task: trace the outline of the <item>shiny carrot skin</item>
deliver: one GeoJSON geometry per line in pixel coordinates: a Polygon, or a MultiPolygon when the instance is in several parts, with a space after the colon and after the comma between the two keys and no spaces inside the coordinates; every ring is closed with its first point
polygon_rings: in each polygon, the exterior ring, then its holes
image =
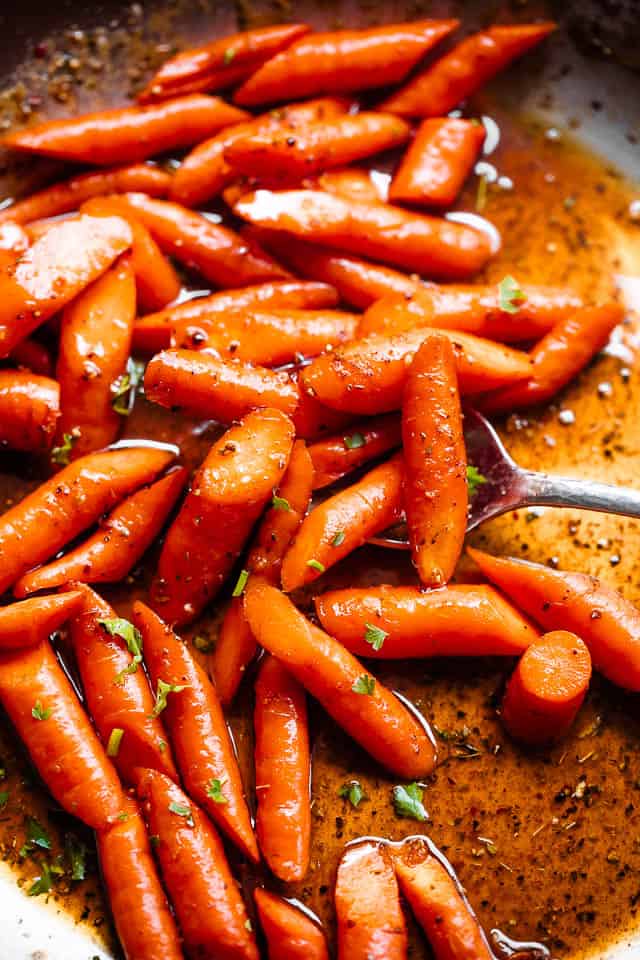
{"type": "Polygon", "coordinates": [[[332,483],[371,460],[401,445],[401,429],[399,420],[395,414],[350,425],[347,437],[343,434],[331,436],[317,441],[309,447],[314,470],[314,489],[319,489],[332,483]],[[357,441],[354,446],[349,438],[355,435],[357,441]]]}
{"type": "Polygon", "coordinates": [[[97,530],[82,543],[63,556],[26,574],[13,586],[16,597],[23,597],[40,590],[58,587],[72,580],[78,580],[87,583],[115,583],[125,578],[156,539],[185,485],[187,473],[183,467],[175,467],[154,483],[135,492],[121,502],[99,526],[97,530]]]}
{"type": "Polygon", "coordinates": [[[163,888],[157,873],[147,832],[136,803],[129,800],[123,810],[121,819],[97,835],[98,853],[102,877],[105,885],[117,934],[126,960],[183,960],[181,940],[163,888]]]}
{"type": "Polygon", "coordinates": [[[95,830],[103,829],[114,822],[125,806],[125,797],[118,778],[48,640],[44,640],[36,646],[0,656],[0,701],[39,773],[52,795],[64,809],[95,830]]]}
{"type": "Polygon", "coordinates": [[[255,888],[254,897],[262,929],[266,939],[269,960],[330,960],[326,939],[320,926],[316,923],[300,909],[282,898],[262,888],[255,888]]]}
{"type": "Polygon", "coordinates": [[[250,577],[245,592],[245,613],[257,641],[284,665],[289,672],[316,698],[343,729],[384,767],[401,776],[413,779],[428,776],[434,768],[436,757],[434,744],[422,723],[380,682],[369,677],[368,688],[370,693],[358,693],[353,688],[369,676],[360,662],[335,640],[307,620],[296,608],[288,597],[259,577],[250,577]]]}
{"type": "Polygon", "coordinates": [[[6,135],[3,139],[4,146],[13,150],[44,155],[71,162],[95,165],[131,164],[168,151],[196,143],[226,126],[239,122],[247,118],[247,114],[216,97],[191,95],[148,106],[136,106],[106,110],[73,118],[49,121],[6,135]]]}
{"type": "Polygon", "coordinates": [[[25,371],[0,370],[0,447],[31,452],[36,452],[51,449],[60,412],[60,385],[54,380],[25,371]]]}
{"type": "MultiPolygon", "coordinates": [[[[23,228],[17,217],[9,215],[10,210],[8,208],[2,211],[5,216],[0,217],[0,252],[3,254],[10,254],[15,260],[27,249],[30,243],[30,239],[28,234],[23,228]]],[[[9,257],[6,262],[11,262],[9,257]]]]}
{"type": "Polygon", "coordinates": [[[233,100],[240,105],[251,105],[299,98],[320,93],[336,93],[373,88],[400,82],[426,53],[458,26],[458,20],[424,20],[359,30],[345,30],[307,35],[267,62],[248,79],[236,92],[233,100]]]}
{"type": "Polygon", "coordinates": [[[26,572],[55,554],[95,522],[123,498],[141,486],[152,481],[173,459],[173,455],[165,450],[148,447],[130,447],[99,452],[77,460],[43,483],[0,517],[0,549],[3,559],[0,593],[2,593],[26,572]]]}
{"type": "Polygon", "coordinates": [[[51,377],[53,373],[53,363],[48,348],[33,338],[28,338],[18,343],[11,353],[10,360],[19,368],[32,371],[35,375],[43,377],[51,377]]]}
{"type": "Polygon", "coordinates": [[[259,955],[237,884],[231,873],[220,838],[210,821],[179,787],[157,771],[145,770],[139,775],[138,792],[150,835],[159,837],[155,850],[159,863],[165,887],[173,904],[187,955],[196,958],[214,957],[218,960],[259,960],[259,955]]]}
{"type": "Polygon", "coordinates": [[[494,25],[487,30],[467,37],[450,52],[442,57],[384,101],[380,108],[404,116],[433,117],[445,116],[462,101],[469,97],[499,72],[540,42],[556,28],[555,23],[538,23],[527,25],[494,25]]]}
{"type": "Polygon", "coordinates": [[[353,422],[353,415],[341,412],[324,405],[303,389],[300,389],[299,402],[293,418],[296,431],[296,435],[307,440],[314,440],[327,434],[343,429],[353,422]]]}
{"type": "Polygon", "coordinates": [[[475,549],[468,548],[468,553],[478,565],[484,575],[545,630],[568,630],[578,635],[588,647],[594,666],[610,680],[623,688],[635,691],[640,690],[640,614],[636,607],[624,599],[618,591],[597,579],[581,573],[555,570],[542,565],[522,560],[494,557],[475,549]]]}
{"type": "Polygon", "coordinates": [[[65,309],[62,319],[56,376],[60,384],[61,412],[58,424],[58,439],[62,439],[65,433],[76,437],[69,457],[74,459],[106,446],[117,438],[122,419],[113,407],[114,387],[118,379],[125,371],[131,349],[132,331],[136,308],[136,290],[131,260],[127,257],[118,262],[65,309]]]}
{"type": "Polygon", "coordinates": [[[471,277],[481,269],[495,252],[492,240],[484,233],[466,225],[380,203],[355,202],[323,191],[294,189],[279,191],[260,190],[245,195],[235,204],[234,212],[243,219],[267,228],[287,231],[295,236],[432,277],[449,280],[459,280],[471,277]]]}
{"type": "Polygon", "coordinates": [[[63,625],[82,605],[82,595],[79,591],[72,590],[57,595],[37,597],[0,607],[0,653],[32,646],[46,639],[63,625]]]}
{"type": "Polygon", "coordinates": [[[408,945],[407,933],[400,902],[398,887],[390,857],[382,843],[368,841],[348,846],[339,864],[336,880],[335,897],[338,931],[338,960],[406,960],[408,945]]]}
{"type": "Polygon", "coordinates": [[[304,879],[309,866],[311,825],[310,790],[311,764],[305,690],[279,661],[269,656],[261,664],[255,686],[255,705],[254,712],[256,791],[258,802],[256,817],[256,829],[261,851],[270,870],[283,882],[297,882],[304,879]]]}
{"type": "Polygon", "coordinates": [[[485,129],[481,123],[458,118],[431,118],[423,121],[392,180],[389,190],[389,201],[441,207],[447,207],[453,204],[471,172],[481,150],[485,137],[485,129]]]}
{"type": "Polygon", "coordinates": [[[483,584],[455,584],[441,589],[426,591],[410,586],[379,586],[330,591],[315,598],[315,608],[322,627],[356,656],[380,659],[405,659],[441,656],[520,656],[539,635],[537,629],[493,587],[483,584]],[[365,638],[368,625],[380,628],[386,635],[380,648],[376,650],[365,638]]]}
{"type": "Polygon", "coordinates": [[[287,593],[317,579],[324,571],[365,543],[369,538],[386,529],[399,519],[403,506],[403,486],[405,474],[402,456],[399,452],[387,462],[375,467],[356,483],[338,492],[317,506],[304,520],[293,543],[285,555],[282,565],[282,586],[287,593]]]}
{"type": "Polygon", "coordinates": [[[145,661],[153,688],[157,689],[160,681],[185,688],[169,694],[162,716],[167,728],[184,785],[190,797],[204,809],[219,828],[237,845],[244,855],[256,863],[259,859],[257,843],[253,832],[235,752],[216,691],[205,672],[193,657],[188,648],[156,614],[140,601],[133,606],[133,619],[143,636],[145,661]],[[214,799],[211,786],[214,781],[220,781],[222,800],[214,799]]]}
{"type": "Polygon", "coordinates": [[[168,532],[160,555],[156,577],[151,587],[152,605],[168,624],[182,624],[193,620],[219,589],[248,537],[255,522],[280,482],[288,463],[294,439],[292,422],[278,410],[266,409],[249,413],[240,424],[231,428],[214,444],[194,478],[190,491],[168,532]]]}
{"type": "Polygon", "coordinates": [[[0,270],[0,357],[8,356],[17,344],[81,293],[84,288],[99,277],[131,244],[132,238],[128,224],[120,218],[95,218],[86,216],[54,225],[28,249],[15,265],[0,270]]]}
{"type": "Polygon", "coordinates": [[[544,403],[570,382],[606,344],[612,331],[624,319],[624,310],[619,304],[611,303],[596,307],[584,307],[558,323],[531,351],[532,364],[531,377],[521,384],[507,387],[496,391],[481,400],[480,405],[483,411],[497,413],[544,403]]]}
{"type": "Polygon", "coordinates": [[[361,200],[365,202],[377,202],[384,198],[370,174],[368,170],[358,167],[346,167],[335,169],[329,169],[319,175],[317,179],[318,186],[325,191],[343,196],[352,199],[361,200]]]}
{"type": "Polygon", "coordinates": [[[231,704],[240,685],[248,665],[256,655],[257,644],[244,614],[242,597],[232,597],[227,608],[219,630],[215,648],[209,659],[208,669],[221,703],[225,707],[231,704]]]}

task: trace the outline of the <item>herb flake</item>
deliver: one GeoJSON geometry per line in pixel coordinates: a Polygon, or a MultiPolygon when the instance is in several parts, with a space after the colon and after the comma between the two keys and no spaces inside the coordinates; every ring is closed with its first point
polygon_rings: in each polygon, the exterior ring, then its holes
{"type": "Polygon", "coordinates": [[[357,432],[351,435],[343,436],[344,447],[349,450],[357,449],[363,447],[366,443],[365,437],[360,433],[357,432]]]}
{"type": "Polygon", "coordinates": [[[278,496],[274,493],[272,500],[272,507],[277,510],[280,510],[288,513],[291,509],[290,505],[287,499],[278,496]]]}
{"type": "Polygon", "coordinates": [[[72,451],[75,439],[72,433],[64,433],[62,442],[59,446],[54,446],[51,451],[50,458],[51,462],[61,466],[69,465],[70,461],[70,455],[72,451]]]}
{"type": "Polygon", "coordinates": [[[206,793],[208,797],[218,804],[224,804],[228,803],[228,799],[223,794],[222,789],[225,781],[218,779],[211,779],[207,786],[206,793]]]}
{"type": "Polygon", "coordinates": [[[44,721],[48,720],[52,712],[51,708],[43,708],[41,701],[37,700],[34,705],[31,712],[33,718],[39,721],[44,721]]]}
{"type": "Polygon", "coordinates": [[[397,816],[418,820],[417,821],[424,822],[429,818],[422,802],[424,792],[420,785],[414,782],[407,785],[398,785],[393,788],[393,802],[397,816]]]}
{"type": "Polygon", "coordinates": [[[345,538],[345,533],[342,529],[336,533],[331,542],[332,547],[337,547],[341,546],[344,542],[345,538]]]}
{"type": "Polygon", "coordinates": [[[488,482],[486,477],[482,475],[476,466],[469,464],[467,467],[466,473],[468,492],[468,496],[471,498],[477,493],[478,487],[488,482]]]}
{"type": "Polygon", "coordinates": [[[196,825],[195,824],[193,819],[191,807],[186,805],[171,801],[168,806],[169,811],[181,817],[185,818],[188,825],[192,827],[196,825]]]}
{"type": "Polygon", "coordinates": [[[353,692],[362,695],[367,695],[369,696],[373,694],[375,689],[375,679],[367,674],[363,674],[356,679],[351,688],[353,692]]]}
{"type": "Polygon", "coordinates": [[[385,641],[389,634],[378,626],[369,623],[365,623],[365,633],[364,640],[370,645],[374,651],[378,651],[382,649],[385,641]]]}
{"type": "Polygon", "coordinates": [[[186,689],[186,685],[181,685],[169,684],[159,678],[158,680],[154,707],[150,717],[155,718],[167,707],[167,698],[170,693],[178,693],[186,689]]]}
{"type": "Polygon", "coordinates": [[[498,286],[499,300],[499,305],[500,309],[508,313],[513,314],[517,313],[526,298],[516,280],[511,276],[507,274],[500,282],[498,286]]]}
{"type": "Polygon", "coordinates": [[[339,790],[339,796],[348,800],[355,809],[365,796],[360,782],[356,780],[352,780],[344,783],[339,790]]]}
{"type": "Polygon", "coordinates": [[[124,641],[133,660],[126,668],[116,675],[115,682],[120,685],[125,675],[135,672],[142,661],[142,646],[143,640],[140,631],[131,623],[125,619],[116,617],[97,621],[106,631],[109,635],[117,637],[124,641]]]}
{"type": "Polygon", "coordinates": [[[307,561],[307,566],[315,570],[320,573],[324,573],[326,568],[321,562],[315,559],[311,559],[307,561]]]}
{"type": "Polygon", "coordinates": [[[124,734],[124,730],[121,728],[113,728],[109,736],[106,751],[108,757],[115,757],[118,755],[120,747],[124,734]]]}
{"type": "Polygon", "coordinates": [[[249,578],[249,573],[246,569],[242,569],[240,573],[237,581],[232,592],[232,597],[236,598],[242,595],[245,589],[247,582],[249,578]]]}

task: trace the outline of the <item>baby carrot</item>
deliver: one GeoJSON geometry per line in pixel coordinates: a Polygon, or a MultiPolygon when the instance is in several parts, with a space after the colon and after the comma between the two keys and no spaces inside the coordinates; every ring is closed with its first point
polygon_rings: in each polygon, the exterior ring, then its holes
{"type": "Polygon", "coordinates": [[[140,601],[133,606],[133,618],[143,637],[144,657],[153,688],[159,690],[169,688],[164,701],[163,715],[184,785],[191,798],[205,810],[217,826],[237,845],[244,855],[255,862],[259,860],[257,843],[253,832],[235,752],[216,692],[205,672],[193,657],[188,648],[159,617],[140,601]]]}
{"type": "Polygon", "coordinates": [[[142,770],[139,776],[138,791],[150,835],[159,837],[155,848],[165,887],[172,902],[183,938],[185,952],[192,957],[214,957],[218,960],[259,960],[258,952],[244,905],[227,861],[222,843],[215,829],[203,812],[171,780],[154,770],[142,770]]]}
{"type": "Polygon", "coordinates": [[[304,520],[293,543],[285,555],[282,565],[282,586],[287,593],[317,579],[327,569],[365,543],[369,538],[386,529],[399,519],[403,506],[402,488],[405,474],[402,456],[399,452],[388,461],[374,468],[356,483],[338,492],[317,506],[304,520]]]}
{"type": "Polygon", "coordinates": [[[262,929],[267,942],[268,960],[330,960],[325,936],[319,925],[300,909],[282,898],[262,888],[255,888],[254,897],[262,929]]]}
{"type": "Polygon", "coordinates": [[[554,22],[517,25],[494,25],[487,30],[468,37],[383,102],[381,108],[404,116],[439,117],[446,115],[462,101],[468,98],[494,76],[537,44],[556,28],[554,22]]]}
{"type": "Polygon", "coordinates": [[[49,121],[8,134],[3,139],[4,146],[14,150],[45,155],[72,162],[93,165],[131,164],[168,151],[196,143],[224,127],[237,123],[247,118],[247,114],[216,97],[194,95],[177,98],[158,104],[112,109],[71,118],[49,121]]]}
{"type": "Polygon", "coordinates": [[[214,444],[194,478],[189,492],[165,539],[151,591],[154,607],[166,622],[182,624],[194,619],[219,589],[248,537],[254,524],[286,470],[294,438],[292,422],[278,410],[266,409],[249,413],[241,423],[231,428],[214,444]]]}
{"type": "Polygon", "coordinates": [[[97,834],[98,854],[102,876],[108,896],[114,923],[126,960],[182,960],[183,956],[179,934],[155,866],[147,832],[136,803],[129,799],[117,822],[97,834]]]}
{"type": "Polygon", "coordinates": [[[115,583],[124,578],[137,563],[159,534],[186,482],[186,470],[182,467],[174,467],[164,476],[152,484],[133,493],[118,505],[89,538],[63,556],[24,575],[14,586],[14,594],[19,598],[40,590],[58,587],[72,580],[79,580],[85,583],[115,583]]]}
{"type": "Polygon", "coordinates": [[[9,263],[16,260],[27,249],[30,244],[30,237],[26,230],[24,230],[19,221],[15,216],[9,216],[9,207],[1,212],[7,215],[0,217],[0,252],[2,256],[1,260],[2,264],[9,263]]]}
{"type": "Polygon", "coordinates": [[[330,591],[315,598],[316,611],[322,627],[357,656],[386,659],[402,659],[438,656],[518,656],[539,636],[537,629],[499,593],[490,586],[482,584],[456,584],[437,590],[425,591],[409,586],[383,586],[330,591]]]}
{"type": "Polygon", "coordinates": [[[237,90],[234,99],[237,104],[250,105],[305,97],[320,93],[336,93],[359,90],[395,84],[402,80],[424,55],[458,26],[458,20],[423,20],[358,30],[345,30],[323,33],[312,33],[300,39],[264,64],[237,90]]]}
{"type": "Polygon", "coordinates": [[[286,668],[323,706],[339,725],[375,759],[385,767],[398,775],[412,779],[428,776],[436,765],[436,749],[423,723],[396,698],[393,693],[367,673],[361,663],[335,640],[307,620],[296,608],[287,596],[256,575],[249,578],[245,593],[245,610],[249,624],[258,642],[283,664],[286,668]]]}
{"type": "Polygon", "coordinates": [[[640,689],[640,612],[617,591],[597,579],[581,573],[555,570],[542,565],[512,558],[498,558],[468,547],[468,552],[486,577],[496,584],[515,604],[529,615],[546,631],[567,630],[578,635],[588,647],[594,666],[610,680],[623,688],[636,691],[640,689]]]}
{"type": "Polygon", "coordinates": [[[47,638],[58,629],[71,617],[75,614],[82,605],[82,593],[74,590],[56,595],[37,597],[0,607],[0,652],[32,646],[47,638]]]}
{"type": "Polygon", "coordinates": [[[591,658],[588,649],[579,637],[567,631],[560,630],[547,633],[534,641],[522,656],[508,683],[502,704],[501,714],[505,727],[513,738],[531,744],[544,744],[560,739],[568,732],[584,700],[591,677],[591,658]]]}
{"type": "Polygon", "coordinates": [[[223,707],[229,706],[233,700],[242,680],[248,665],[256,655],[257,644],[244,614],[242,596],[231,598],[220,627],[215,648],[209,659],[209,672],[223,707]]]}
{"type": "Polygon", "coordinates": [[[385,198],[368,170],[360,167],[343,167],[345,168],[330,169],[320,174],[317,179],[318,186],[325,191],[343,196],[350,199],[362,200],[366,202],[377,202],[385,198]]]}
{"type": "Polygon", "coordinates": [[[48,640],[44,640],[36,646],[0,656],[0,701],[44,782],[53,796],[64,809],[95,830],[103,829],[114,822],[125,806],[125,797],[116,774],[48,640]]]}
{"type": "Polygon", "coordinates": [[[50,353],[46,346],[33,338],[27,338],[16,345],[10,355],[10,361],[18,367],[31,371],[38,376],[45,377],[51,377],[53,373],[53,365],[50,353]]]}
{"type": "Polygon", "coordinates": [[[401,429],[399,419],[394,414],[355,423],[350,426],[348,435],[340,434],[318,440],[308,448],[313,463],[314,475],[314,489],[319,489],[332,483],[371,460],[401,445],[401,429]]]}
{"type": "Polygon", "coordinates": [[[261,851],[270,870],[283,882],[303,881],[309,865],[311,825],[310,792],[311,767],[305,691],[279,661],[269,655],[261,664],[255,687],[255,708],[254,712],[256,792],[257,798],[256,829],[261,851]]]}
{"type": "Polygon", "coordinates": [[[424,120],[420,126],[413,141],[394,176],[389,189],[389,201],[448,207],[453,204],[472,170],[485,139],[485,129],[481,123],[460,118],[443,117],[424,120]]]}
{"type": "Polygon", "coordinates": [[[55,554],[96,521],[123,498],[141,486],[152,481],[173,459],[173,454],[164,449],[149,447],[126,447],[91,454],[70,464],[0,516],[0,553],[3,559],[0,589],[1,594],[27,571],[55,554]]]}
{"type": "Polygon", "coordinates": [[[0,370],[0,447],[31,452],[36,452],[49,449],[52,445],[60,412],[60,389],[58,383],[54,380],[25,371],[0,370]]]}
{"type": "Polygon", "coordinates": [[[341,430],[353,422],[353,417],[348,413],[341,412],[324,405],[313,396],[301,388],[298,406],[292,419],[296,430],[296,435],[307,440],[314,440],[326,434],[341,430]]]}
{"type": "Polygon", "coordinates": [[[398,887],[390,857],[382,843],[367,841],[348,846],[339,864],[336,880],[335,898],[338,932],[338,960],[406,960],[408,946],[406,926],[402,912],[398,887]]]}

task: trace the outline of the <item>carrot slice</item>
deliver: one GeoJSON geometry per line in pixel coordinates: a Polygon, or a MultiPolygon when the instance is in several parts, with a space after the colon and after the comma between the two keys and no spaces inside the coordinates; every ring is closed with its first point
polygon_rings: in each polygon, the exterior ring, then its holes
{"type": "Polygon", "coordinates": [[[540,42],[557,27],[554,23],[539,23],[519,25],[496,25],[483,32],[468,37],[391,96],[382,105],[382,109],[405,116],[436,117],[445,115],[474,93],[495,75],[540,42]]]}
{"type": "Polygon", "coordinates": [[[56,426],[60,413],[60,389],[58,383],[52,379],[24,371],[1,370],[0,375],[0,446],[22,451],[35,452],[50,449],[56,432],[56,426]]]}
{"type": "Polygon", "coordinates": [[[71,617],[75,614],[82,605],[82,594],[78,591],[72,590],[58,595],[38,597],[5,606],[0,608],[0,652],[32,646],[44,640],[57,630],[71,617]]]}
{"type": "Polygon", "coordinates": [[[24,368],[31,371],[38,376],[45,377],[51,377],[53,372],[53,363],[49,352],[46,346],[31,338],[27,338],[16,345],[16,347],[11,351],[10,360],[20,368],[24,368]]]}
{"type": "Polygon", "coordinates": [[[401,430],[399,418],[395,414],[354,423],[350,426],[348,435],[341,434],[328,437],[317,441],[308,448],[314,470],[314,489],[319,489],[332,483],[371,460],[401,445],[401,430]]]}
{"type": "Polygon", "coordinates": [[[412,713],[385,687],[367,673],[361,663],[335,640],[311,623],[297,610],[288,597],[259,577],[249,577],[245,593],[245,613],[255,637],[324,707],[340,726],[374,758],[385,767],[401,776],[413,779],[428,776],[433,770],[436,759],[435,746],[423,723],[412,713]]]}
{"type": "Polygon", "coordinates": [[[254,897],[260,921],[267,943],[268,955],[269,960],[329,960],[329,954],[325,936],[320,926],[301,910],[280,897],[261,888],[255,888],[254,897]]]}
{"type": "Polygon", "coordinates": [[[167,695],[163,715],[185,787],[192,799],[205,810],[217,826],[225,832],[247,857],[255,862],[259,860],[258,847],[252,828],[237,760],[231,739],[216,692],[203,669],[194,659],[187,647],[160,618],[141,602],[135,602],[133,609],[133,618],[143,637],[145,662],[154,688],[159,690],[162,682],[175,689],[167,695]]]}

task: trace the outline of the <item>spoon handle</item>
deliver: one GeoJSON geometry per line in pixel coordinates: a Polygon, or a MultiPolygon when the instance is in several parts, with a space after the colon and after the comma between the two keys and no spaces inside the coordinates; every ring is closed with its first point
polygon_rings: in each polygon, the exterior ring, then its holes
{"type": "Polygon", "coordinates": [[[545,505],[583,509],[632,517],[640,518],[640,491],[609,484],[524,471],[526,482],[524,497],[528,505],[545,505]]]}

